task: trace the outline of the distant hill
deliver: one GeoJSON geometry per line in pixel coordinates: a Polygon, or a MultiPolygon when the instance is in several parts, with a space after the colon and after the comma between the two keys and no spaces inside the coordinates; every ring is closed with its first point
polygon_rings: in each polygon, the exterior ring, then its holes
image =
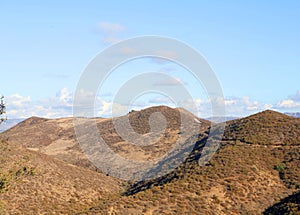
{"type": "Polygon", "coordinates": [[[20,122],[24,120],[25,119],[8,119],[1,124],[0,125],[0,133],[5,131],[11,128],[16,125],[20,122]]]}
{"type": "Polygon", "coordinates": [[[292,117],[299,118],[300,118],[300,112],[286,112],[285,114],[292,117]]]}
{"type": "Polygon", "coordinates": [[[208,120],[215,123],[220,123],[233,120],[238,119],[238,117],[235,117],[228,116],[224,117],[211,117],[205,118],[208,120]]]}
{"type": "MultiPolygon", "coordinates": [[[[160,156],[170,149],[181,134],[180,125],[180,114],[194,121],[187,129],[193,129],[193,123],[201,124],[200,129],[194,131],[194,148],[185,161],[172,171],[153,179],[140,181],[122,182],[111,177],[91,171],[96,170],[81,151],[75,136],[72,118],[54,119],[31,118],[22,122],[13,128],[0,134],[1,138],[9,141],[10,149],[2,148],[0,159],[6,159],[2,166],[1,173],[13,161],[17,160],[17,168],[9,167],[12,173],[24,177],[26,192],[22,193],[22,182],[17,188],[9,189],[0,195],[0,209],[2,204],[8,213],[14,213],[28,204],[28,214],[39,213],[47,213],[51,206],[53,213],[71,213],[75,211],[79,214],[225,214],[261,214],[285,198],[300,191],[300,119],[272,111],[266,111],[244,118],[227,121],[224,135],[219,149],[207,165],[199,167],[198,160],[206,143],[211,124],[209,121],[197,118],[185,110],[161,106],[133,112],[129,114],[130,123],[136,132],[145,136],[150,135],[149,117],[156,112],[160,112],[167,118],[167,129],[160,141],[150,146],[143,147],[131,145],[118,136],[114,128],[112,119],[95,119],[99,130],[109,146],[121,156],[143,160],[151,159],[160,156]],[[31,164],[39,171],[38,178],[31,180],[31,164]],[[75,184],[77,177],[88,181],[86,185],[78,187],[81,183],[75,184]],[[39,212],[35,210],[39,204],[37,199],[46,199],[39,212]],[[45,179],[45,187],[41,188],[34,183],[45,179]],[[104,186],[105,190],[98,191],[95,185],[104,186]],[[99,174],[99,181],[91,183],[91,178],[97,178],[99,174]],[[28,191],[35,192],[39,189],[37,198],[28,191]],[[24,159],[27,154],[30,158],[28,165],[24,159]],[[100,193],[101,197],[94,200],[96,193],[100,193]],[[50,203],[48,199],[50,194],[54,194],[50,203]],[[50,186],[51,182],[55,184],[56,189],[50,186]],[[92,192],[86,186],[91,187],[96,192],[92,192]],[[71,212],[66,212],[66,204],[71,212]],[[72,194],[65,193],[69,188],[72,194]],[[27,198],[24,204],[21,198],[27,198]],[[85,201],[79,198],[82,194],[85,201]],[[59,177],[63,177],[58,184],[59,177]],[[18,145],[22,148],[13,148],[18,145]],[[62,193],[57,192],[62,189],[62,193]]],[[[160,164],[162,169],[168,162],[160,164]]]]}

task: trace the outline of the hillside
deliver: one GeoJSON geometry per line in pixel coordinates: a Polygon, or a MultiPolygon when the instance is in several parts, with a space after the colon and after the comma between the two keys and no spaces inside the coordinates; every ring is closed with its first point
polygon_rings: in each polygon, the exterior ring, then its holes
{"type": "Polygon", "coordinates": [[[246,118],[229,122],[222,145],[208,165],[200,167],[196,161],[206,140],[199,140],[188,160],[174,171],[160,178],[131,185],[121,197],[106,201],[82,214],[105,214],[109,212],[117,214],[183,214],[187,213],[196,214],[260,214],[267,208],[296,191],[300,189],[300,143],[297,139],[300,135],[300,129],[294,129],[300,126],[299,120],[295,120],[285,115],[270,111],[266,111],[246,118]],[[256,132],[259,139],[250,143],[256,132]],[[278,144],[278,140],[287,140],[282,144],[278,144]],[[264,133],[267,137],[263,138],[264,133]]]}
{"type": "MultiPolygon", "coordinates": [[[[134,141],[144,143],[148,140],[152,142],[149,120],[152,114],[158,112],[164,116],[167,122],[165,131],[163,132],[162,137],[155,144],[145,145],[134,145],[120,137],[115,128],[113,120],[122,122],[127,120],[127,116],[120,117],[112,119],[95,118],[90,120],[95,121],[101,135],[104,140],[114,152],[126,158],[141,161],[147,161],[159,158],[172,148],[172,147],[180,137],[184,141],[189,137],[194,127],[193,123],[187,125],[186,134],[181,134],[181,117],[194,123],[195,116],[188,112],[181,109],[174,109],[162,106],[148,108],[140,111],[135,111],[128,114],[129,120],[134,132],[140,134],[140,137],[135,138],[134,141]]],[[[46,119],[35,117],[31,117],[5,132],[0,134],[0,138],[7,139],[12,143],[19,144],[28,149],[49,155],[75,165],[94,170],[100,171],[89,161],[78,143],[73,126],[73,118],[50,119],[46,119]]],[[[210,127],[210,122],[202,119],[197,119],[201,124],[197,132],[204,132],[210,127]]],[[[90,142],[90,134],[87,138],[86,143],[91,150],[94,146],[94,142],[90,142]]],[[[106,156],[105,154],[98,154],[94,157],[101,157],[106,156]]],[[[130,137],[135,134],[130,133],[125,134],[130,137]]],[[[89,133],[89,129],[87,131],[83,133],[89,133]]]]}
{"type": "Polygon", "coordinates": [[[77,167],[36,152],[32,152],[8,142],[1,140],[0,145],[0,214],[47,214],[58,213],[62,214],[73,213],[94,205],[101,200],[109,198],[109,196],[118,194],[120,189],[119,182],[114,179],[92,171],[77,167]]]}
{"type": "Polygon", "coordinates": [[[300,127],[300,119],[296,118],[293,118],[277,112],[269,110],[262,112],[242,119],[234,120],[229,122],[226,130],[224,135],[224,139],[230,141],[239,141],[244,143],[264,145],[298,145],[300,142],[300,137],[299,133],[300,127]]]}
{"type": "MultiPolygon", "coordinates": [[[[137,182],[123,183],[119,186],[120,182],[102,174],[91,171],[92,167],[81,150],[76,140],[71,118],[59,119],[51,119],[31,118],[0,135],[14,146],[19,145],[28,149],[21,149],[21,157],[24,153],[35,159],[29,159],[35,169],[42,169],[40,174],[31,176],[31,167],[23,168],[25,161],[19,162],[14,175],[21,168],[21,176],[31,183],[22,197],[30,196],[29,191],[36,190],[33,186],[38,186],[40,198],[48,198],[49,192],[37,185],[35,181],[46,179],[52,184],[51,180],[58,181],[67,181],[73,185],[78,177],[87,180],[87,187],[81,187],[80,196],[77,185],[71,191],[77,193],[76,197],[89,199],[95,197],[97,193],[103,193],[103,198],[98,198],[91,202],[87,201],[77,205],[73,200],[67,201],[66,194],[56,194],[51,203],[47,202],[45,208],[52,206],[59,200],[63,202],[55,211],[64,210],[66,204],[71,212],[76,211],[80,214],[246,214],[261,214],[269,208],[291,195],[300,191],[300,120],[272,111],[266,111],[244,118],[228,121],[221,146],[207,165],[200,167],[197,163],[207,139],[207,135],[210,128],[210,122],[197,118],[184,110],[159,106],[129,113],[129,121],[135,132],[144,137],[151,135],[149,120],[152,114],[158,112],[162,113],[167,120],[166,129],[162,137],[154,144],[148,146],[138,145],[132,145],[117,134],[113,124],[113,119],[107,119],[95,118],[97,127],[110,147],[115,152],[125,157],[140,160],[151,160],[157,158],[173,147],[175,142],[181,137],[185,137],[185,142],[191,140],[194,147],[192,151],[184,162],[172,171],[153,179],[137,182]],[[184,129],[190,129],[193,135],[190,139],[184,136],[184,132],[180,126],[180,113],[183,117],[194,121],[184,129]],[[96,190],[95,185],[107,182],[106,191],[112,188],[112,194],[108,195],[104,190],[96,190]],[[195,122],[200,122],[200,129],[193,130],[195,122]],[[50,166],[52,170],[44,171],[44,166],[50,166]],[[57,167],[59,174],[53,172],[57,167]],[[43,165],[46,161],[52,165],[43,165]],[[30,181],[29,177],[38,177],[30,181]],[[89,197],[81,197],[91,193],[89,197]],[[90,182],[96,180],[99,176],[99,181],[90,182]]],[[[13,204],[6,207],[20,208],[23,203],[14,199],[14,193],[20,193],[24,186],[19,185],[17,192],[7,191],[5,196],[1,194],[2,205],[13,204]]],[[[178,158],[176,152],[172,158],[159,164],[162,170],[167,165],[178,158]]],[[[34,211],[35,205],[42,204],[32,196],[27,204],[33,206],[29,211],[34,211]]],[[[6,161],[20,159],[9,153],[6,161]]],[[[59,189],[55,189],[46,183],[45,187],[55,193],[59,189]]],[[[62,190],[71,188],[63,183],[59,183],[55,186],[63,186],[62,190]]],[[[114,120],[122,121],[125,117],[120,117],[114,120]]],[[[12,153],[16,153],[16,149],[11,149],[12,153]]],[[[184,153],[186,148],[181,148],[184,153]]],[[[18,176],[14,180],[19,181],[18,176]]]]}
{"type": "Polygon", "coordinates": [[[32,151],[38,151],[44,154],[50,155],[67,162],[76,165],[94,170],[96,169],[88,160],[84,154],[81,151],[79,147],[75,147],[77,144],[77,142],[73,126],[73,118],[49,119],[40,118],[36,117],[32,117],[26,120],[25,120],[12,128],[0,134],[0,138],[7,140],[11,143],[22,146],[32,151]]]}
{"type": "Polygon", "coordinates": [[[8,119],[6,120],[0,124],[0,133],[5,131],[11,128],[19,123],[25,119],[8,119]]]}
{"type": "Polygon", "coordinates": [[[293,194],[280,201],[280,202],[267,209],[264,213],[265,215],[280,214],[281,214],[300,215],[300,192],[297,193],[293,194]]]}

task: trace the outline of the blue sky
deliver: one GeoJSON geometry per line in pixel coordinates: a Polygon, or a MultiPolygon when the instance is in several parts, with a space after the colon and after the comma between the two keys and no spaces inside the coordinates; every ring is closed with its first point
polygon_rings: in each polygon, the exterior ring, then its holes
{"type": "MultiPolygon", "coordinates": [[[[81,74],[85,67],[96,54],[116,41],[143,35],[159,35],[174,38],[189,44],[205,57],[216,73],[222,86],[226,101],[228,115],[243,116],[269,108],[283,112],[300,111],[300,88],[299,84],[300,74],[300,30],[299,26],[300,16],[300,1],[184,1],[177,3],[170,1],[67,1],[29,1],[0,0],[0,68],[2,79],[0,94],[5,95],[7,103],[7,117],[12,118],[28,117],[34,115],[45,117],[55,117],[70,116],[72,112],[72,97],[81,74]]],[[[176,78],[183,81],[196,99],[202,100],[199,104],[200,116],[208,116],[207,103],[200,87],[194,87],[192,78],[185,76],[183,69],[174,64],[158,64],[144,59],[119,68],[116,74],[120,74],[122,69],[127,72],[138,72],[167,70],[176,78]]],[[[114,76],[104,90],[105,97],[100,101],[100,115],[108,116],[112,94],[127,77],[114,76]]],[[[152,100],[158,100],[157,104],[163,103],[159,96],[152,95],[152,100]]],[[[142,103],[147,106],[147,101],[148,97],[142,103]]]]}

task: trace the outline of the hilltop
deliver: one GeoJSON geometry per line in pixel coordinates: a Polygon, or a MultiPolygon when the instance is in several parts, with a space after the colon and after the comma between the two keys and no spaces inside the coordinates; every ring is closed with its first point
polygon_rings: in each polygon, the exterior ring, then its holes
{"type": "Polygon", "coordinates": [[[298,145],[300,142],[300,137],[299,133],[300,127],[300,119],[296,118],[293,118],[277,112],[269,110],[247,117],[241,119],[230,121],[227,126],[224,136],[224,140],[231,141],[239,141],[244,143],[264,145],[298,145]]]}

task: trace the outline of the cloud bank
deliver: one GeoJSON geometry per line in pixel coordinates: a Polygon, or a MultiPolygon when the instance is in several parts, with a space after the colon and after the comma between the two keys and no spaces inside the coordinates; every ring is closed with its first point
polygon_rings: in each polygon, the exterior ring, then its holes
{"type": "MultiPolygon", "coordinates": [[[[64,88],[57,92],[55,96],[41,99],[35,101],[29,96],[23,96],[19,94],[15,94],[5,97],[7,109],[6,116],[11,119],[23,118],[27,118],[32,116],[36,116],[48,118],[71,117],[73,108],[73,93],[69,92],[67,88],[64,88]]],[[[300,109],[300,90],[294,95],[290,96],[274,104],[270,104],[264,103],[254,100],[249,97],[242,97],[226,98],[224,101],[226,108],[226,115],[239,117],[248,115],[268,109],[271,109],[283,112],[300,109]]],[[[107,117],[116,116],[120,113],[124,113],[124,110],[129,107],[119,104],[115,104],[114,108],[114,113],[112,113],[112,109],[113,105],[110,94],[101,95],[95,99],[95,116],[107,117]]],[[[136,110],[152,106],[161,105],[167,105],[174,107],[172,101],[162,96],[158,96],[152,98],[147,101],[140,101],[130,107],[136,110]]],[[[201,117],[211,117],[211,102],[207,99],[195,99],[194,101],[184,101],[187,107],[190,102],[192,107],[192,102],[196,105],[198,114],[201,117]]]]}
{"type": "Polygon", "coordinates": [[[290,96],[286,99],[279,102],[276,106],[277,108],[282,109],[291,110],[295,109],[300,108],[300,89],[295,95],[291,96],[290,96]]]}

